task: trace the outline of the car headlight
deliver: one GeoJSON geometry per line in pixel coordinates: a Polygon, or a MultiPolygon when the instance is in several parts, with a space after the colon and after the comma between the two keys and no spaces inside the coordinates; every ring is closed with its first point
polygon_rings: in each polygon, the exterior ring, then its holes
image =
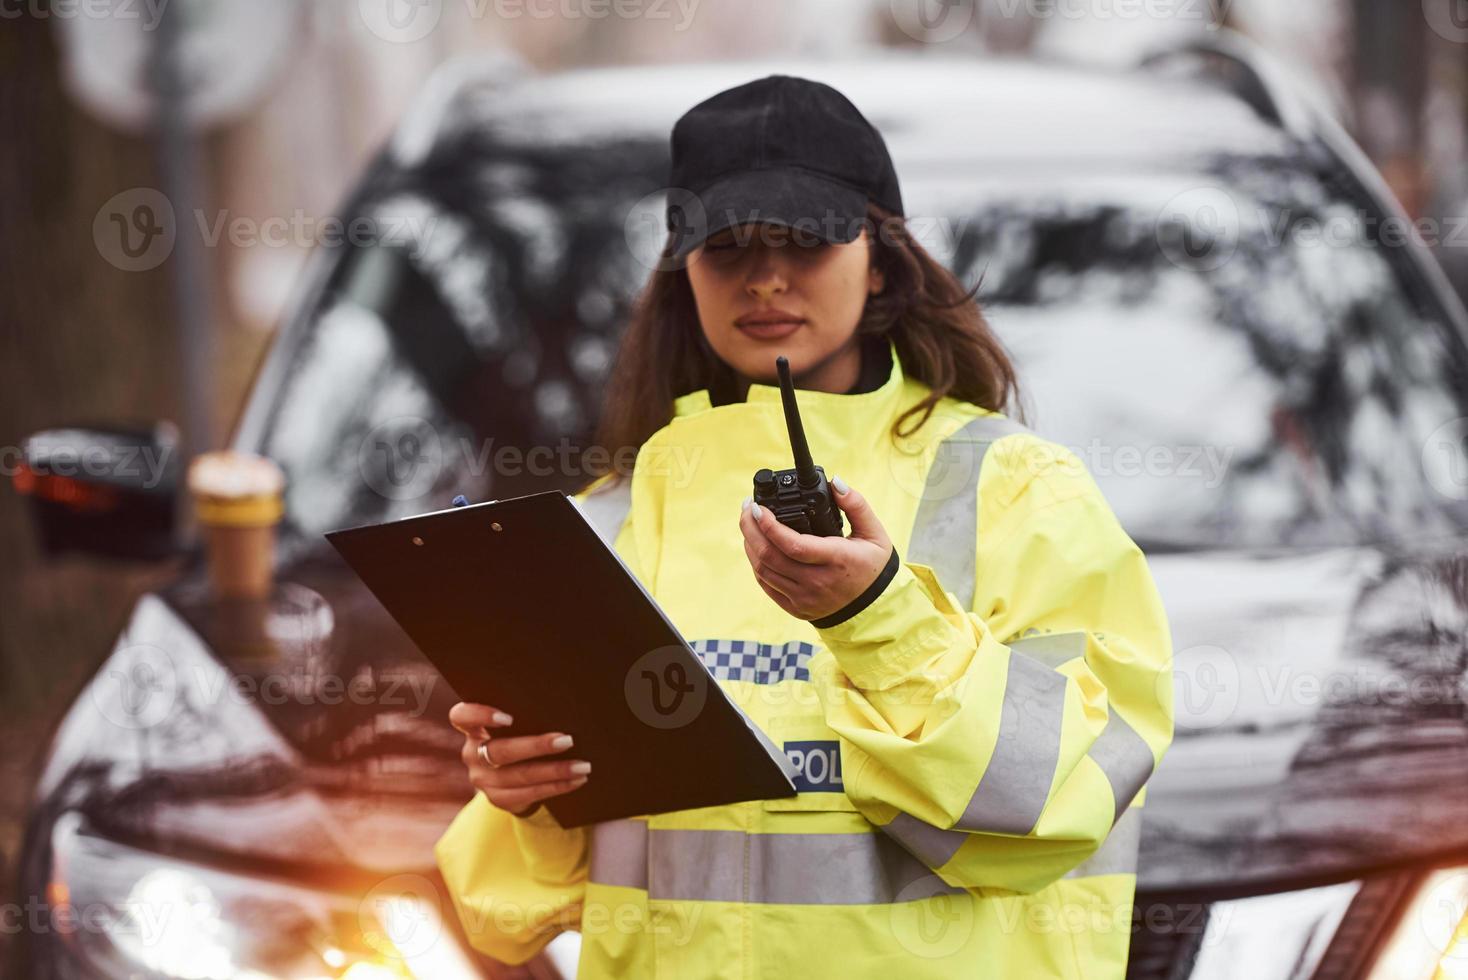
{"type": "Polygon", "coordinates": [[[258,876],[223,871],[145,851],[87,833],[81,815],[68,812],[53,827],[53,869],[47,892],[52,910],[68,909],[69,928],[57,930],[73,954],[102,976],[126,978],[145,970],[151,976],[192,980],[400,980],[404,978],[476,978],[481,976],[442,919],[439,894],[427,878],[409,873],[388,878],[364,893],[330,892],[258,876]]]}
{"type": "Polygon", "coordinates": [[[1468,979],[1468,864],[1433,869],[1418,879],[1372,967],[1371,976],[1385,978],[1432,978],[1438,980],[1468,979]]]}
{"type": "Polygon", "coordinates": [[[1212,904],[1189,980],[1241,976],[1253,978],[1327,976],[1369,977],[1373,980],[1468,980],[1468,864],[1370,875],[1357,881],[1212,904]]]}
{"type": "Polygon", "coordinates": [[[1211,903],[1207,924],[1189,980],[1210,980],[1245,976],[1259,980],[1312,977],[1346,912],[1362,886],[1360,880],[1320,887],[1211,903]]]}

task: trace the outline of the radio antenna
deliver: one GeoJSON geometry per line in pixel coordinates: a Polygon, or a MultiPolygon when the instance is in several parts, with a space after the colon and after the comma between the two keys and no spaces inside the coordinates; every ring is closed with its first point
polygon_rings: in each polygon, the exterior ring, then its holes
{"type": "Polygon", "coordinates": [[[805,436],[796,401],[787,358],[782,355],[777,357],[776,365],[780,383],[782,402],[799,483],[803,487],[816,486],[819,478],[805,436]]]}

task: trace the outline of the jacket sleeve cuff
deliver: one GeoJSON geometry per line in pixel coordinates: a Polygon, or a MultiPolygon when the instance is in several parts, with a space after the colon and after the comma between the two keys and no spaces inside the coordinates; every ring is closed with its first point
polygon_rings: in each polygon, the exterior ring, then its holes
{"type": "Polygon", "coordinates": [[[816,628],[828,628],[849,620],[866,608],[882,594],[896,573],[901,564],[897,550],[894,546],[884,567],[870,585],[859,595],[836,612],[824,617],[810,621],[816,628]]]}
{"type": "Polygon", "coordinates": [[[545,829],[563,829],[551,812],[543,803],[538,803],[533,810],[522,816],[518,814],[511,814],[516,821],[534,827],[545,829]]]}
{"type": "Polygon", "coordinates": [[[886,587],[860,611],[835,625],[816,628],[824,646],[831,651],[841,669],[854,684],[865,689],[880,690],[902,682],[934,658],[962,643],[977,644],[966,616],[953,603],[928,566],[900,562],[886,587]]]}

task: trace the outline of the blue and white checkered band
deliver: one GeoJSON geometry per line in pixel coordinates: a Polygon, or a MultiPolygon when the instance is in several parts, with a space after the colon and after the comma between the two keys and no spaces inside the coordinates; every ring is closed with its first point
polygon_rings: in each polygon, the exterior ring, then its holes
{"type": "Polygon", "coordinates": [[[789,680],[809,680],[807,664],[815,649],[814,643],[792,641],[782,644],[767,644],[748,640],[702,639],[690,641],[690,645],[716,679],[768,684],[789,680]]]}

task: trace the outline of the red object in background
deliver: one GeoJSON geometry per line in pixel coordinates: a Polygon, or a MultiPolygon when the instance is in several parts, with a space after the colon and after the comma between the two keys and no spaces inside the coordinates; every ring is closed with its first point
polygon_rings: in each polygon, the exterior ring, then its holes
{"type": "Polygon", "coordinates": [[[177,430],[170,422],[160,422],[144,427],[100,426],[69,426],[45,430],[26,438],[11,481],[20,495],[27,497],[41,553],[49,557],[70,552],[123,560],[149,560],[165,558],[179,551],[176,505],[179,466],[177,430]]]}
{"type": "Polygon", "coordinates": [[[71,477],[51,474],[37,474],[29,467],[21,463],[12,478],[18,493],[60,503],[75,511],[95,513],[116,509],[119,501],[119,493],[115,488],[85,483],[71,477]]]}

